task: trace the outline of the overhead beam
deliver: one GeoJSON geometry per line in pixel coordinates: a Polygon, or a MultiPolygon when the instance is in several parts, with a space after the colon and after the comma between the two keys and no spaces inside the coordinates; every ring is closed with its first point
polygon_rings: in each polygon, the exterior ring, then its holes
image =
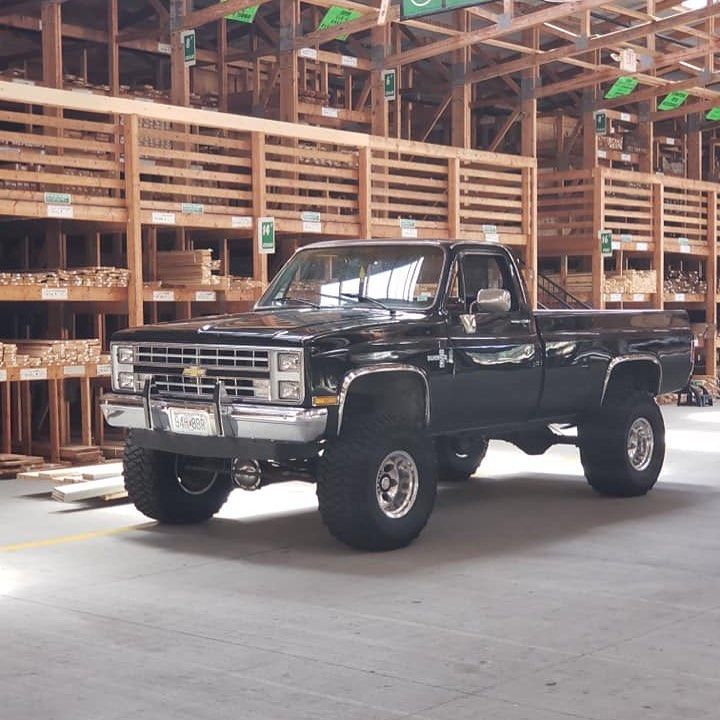
{"type": "Polygon", "coordinates": [[[509,23],[497,23],[454,37],[430,43],[420,48],[416,48],[390,56],[386,58],[386,67],[393,67],[415,62],[431,57],[455,51],[474,44],[535,27],[549,21],[558,20],[582,11],[602,6],[608,0],[571,0],[523,15],[517,16],[509,23]]]}
{"type": "Polygon", "coordinates": [[[652,21],[596,37],[590,38],[583,42],[578,42],[548,51],[542,51],[528,58],[522,58],[471,73],[468,79],[473,83],[486,81],[504,74],[516,73],[533,66],[546,64],[550,62],[561,61],[567,58],[614,46],[669,29],[691,22],[698,22],[718,12],[718,8],[714,6],[684,12],[658,20],[652,21]]]}

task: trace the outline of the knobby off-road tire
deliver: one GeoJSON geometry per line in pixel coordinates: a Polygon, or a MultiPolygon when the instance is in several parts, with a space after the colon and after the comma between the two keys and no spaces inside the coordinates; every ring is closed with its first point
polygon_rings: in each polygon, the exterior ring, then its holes
{"type": "Polygon", "coordinates": [[[407,427],[407,421],[400,418],[383,417],[380,421],[370,418],[348,423],[339,438],[328,447],[319,463],[317,489],[319,508],[324,523],[334,537],[355,549],[378,551],[401,548],[412,542],[422,531],[433,509],[436,493],[437,478],[436,457],[432,444],[420,429],[407,427]]]}
{"type": "MultiPolygon", "coordinates": [[[[211,478],[201,479],[197,485],[196,494],[191,494],[182,488],[176,473],[176,456],[172,454],[144,448],[137,445],[130,432],[124,455],[124,467],[125,485],[130,499],[139,511],[147,516],[163,523],[174,524],[190,524],[205,521],[217,513],[226,501],[232,488],[229,477],[225,475],[217,475],[210,485],[211,478]]],[[[189,489],[191,480],[185,480],[189,489]]]]}
{"type": "Polygon", "coordinates": [[[487,439],[466,451],[459,445],[455,439],[444,437],[437,440],[438,479],[442,482],[460,482],[468,480],[478,468],[486,456],[488,445],[487,439]]]}
{"type": "Polygon", "coordinates": [[[665,427],[661,412],[653,397],[649,393],[627,389],[608,396],[602,408],[579,427],[579,440],[581,459],[588,483],[599,493],[619,497],[630,497],[644,495],[654,486],[664,463],[665,449],[665,427]]]}

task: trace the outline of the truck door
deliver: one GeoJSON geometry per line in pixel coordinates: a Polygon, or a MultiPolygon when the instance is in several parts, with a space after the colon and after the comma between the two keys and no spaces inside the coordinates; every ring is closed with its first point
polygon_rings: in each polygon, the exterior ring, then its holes
{"type": "Polygon", "coordinates": [[[503,251],[489,249],[463,252],[457,257],[446,302],[449,348],[452,352],[452,379],[449,384],[452,404],[447,416],[453,429],[468,429],[525,421],[535,413],[542,385],[542,349],[533,314],[528,305],[515,266],[503,251]],[[511,304],[509,311],[484,312],[474,304],[480,289],[504,289],[510,292],[511,304]],[[473,329],[468,327],[468,318],[462,319],[463,314],[474,317],[473,329]]]}

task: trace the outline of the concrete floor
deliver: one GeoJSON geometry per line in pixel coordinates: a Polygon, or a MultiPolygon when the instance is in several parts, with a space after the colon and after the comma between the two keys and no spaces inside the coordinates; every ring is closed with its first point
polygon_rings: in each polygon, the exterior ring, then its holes
{"type": "Polygon", "coordinates": [[[44,482],[0,482],[0,717],[4,720],[154,720],[257,719],[368,720],[406,717],[439,720],[549,720],[575,718],[612,720],[718,718],[720,713],[720,409],[671,409],[667,409],[669,456],[659,485],[647,498],[624,500],[601,499],[586,486],[575,450],[557,447],[542,458],[529,458],[502,443],[493,446],[477,478],[467,485],[443,488],[428,529],[410,549],[387,554],[363,554],[346,549],[327,536],[316,513],[313,487],[298,484],[271,487],[256,494],[235,493],[219,519],[195,528],[161,527],[149,522],[129,506],[62,505],[49,500],[44,482]]]}

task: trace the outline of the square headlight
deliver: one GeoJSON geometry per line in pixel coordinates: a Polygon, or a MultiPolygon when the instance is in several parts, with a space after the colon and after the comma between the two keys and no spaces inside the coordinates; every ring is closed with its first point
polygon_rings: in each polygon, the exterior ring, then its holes
{"type": "Polygon", "coordinates": [[[277,357],[277,367],[280,372],[299,372],[301,368],[301,357],[299,353],[280,352],[277,357]]]}
{"type": "Polygon", "coordinates": [[[118,388],[128,390],[134,389],[134,377],[133,373],[125,372],[120,372],[118,375],[118,388]]]}
{"type": "Polygon", "coordinates": [[[301,398],[301,385],[299,382],[291,381],[280,381],[278,385],[279,399],[284,400],[288,400],[299,401],[301,398]]]}
{"type": "Polygon", "coordinates": [[[134,346],[125,346],[121,345],[116,347],[116,355],[118,364],[125,365],[130,365],[134,363],[134,346]]]}

